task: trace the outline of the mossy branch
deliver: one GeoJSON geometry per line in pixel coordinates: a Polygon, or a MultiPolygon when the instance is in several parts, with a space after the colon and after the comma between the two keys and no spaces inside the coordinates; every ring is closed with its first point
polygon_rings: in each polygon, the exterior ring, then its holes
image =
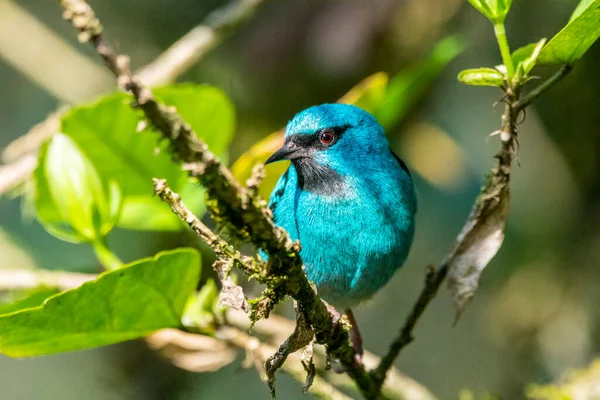
{"type": "MultiPolygon", "coordinates": [[[[58,0],[64,11],[63,16],[77,29],[79,41],[90,42],[117,80],[119,86],[134,96],[135,106],[141,109],[148,120],[163,138],[169,141],[174,159],[181,162],[191,177],[196,177],[206,190],[206,206],[214,220],[236,238],[249,242],[266,251],[269,256],[269,263],[247,266],[254,276],[260,276],[267,287],[262,300],[254,308],[256,317],[266,317],[274,306],[287,295],[297,301],[299,310],[314,331],[317,343],[326,345],[331,355],[342,363],[365,395],[372,392],[374,382],[361,365],[356,365],[354,361],[354,351],[349,344],[347,331],[336,328],[325,305],[317,295],[304,273],[302,261],[299,254],[300,245],[292,242],[284,230],[275,226],[265,202],[255,192],[240,185],[229,171],[198,137],[191,127],[184,122],[175,109],[157,102],[152,94],[130,70],[128,57],[116,53],[102,36],[102,26],[88,3],[83,0],[58,0]],[[255,271],[253,267],[259,267],[261,271],[255,271]]],[[[202,232],[206,239],[212,239],[202,232]]]]}
{"type": "MultiPolygon", "coordinates": [[[[229,309],[224,324],[218,327],[217,337],[211,337],[200,334],[182,331],[177,329],[163,329],[145,338],[151,349],[157,351],[175,365],[192,372],[213,371],[233,361],[236,355],[232,356],[223,342],[229,343],[246,351],[262,363],[278,351],[272,344],[285,342],[288,333],[294,329],[294,322],[278,315],[273,315],[268,319],[259,321],[253,328],[253,332],[262,339],[244,333],[251,327],[245,312],[229,309]]],[[[36,270],[0,270],[0,291],[12,291],[36,289],[41,287],[57,289],[63,291],[76,288],[86,282],[96,280],[99,275],[71,272],[36,270]]],[[[425,387],[392,367],[383,389],[384,395],[390,398],[398,398],[430,400],[437,399],[425,387]]],[[[324,399],[345,399],[349,398],[338,391],[325,379],[317,374],[309,393],[324,399]]],[[[305,382],[306,372],[301,364],[301,355],[289,354],[293,361],[283,364],[282,369],[296,380],[305,382]]],[[[334,385],[349,389],[355,389],[350,381],[340,380],[341,376],[335,373],[334,385]]],[[[375,365],[380,359],[373,354],[365,351],[364,363],[369,366],[375,365]]],[[[323,348],[315,348],[315,355],[325,357],[323,348]]],[[[264,374],[264,365],[255,364],[260,373],[264,374]]]]}
{"type": "MultiPolygon", "coordinates": [[[[304,273],[299,243],[293,243],[285,231],[275,226],[265,201],[256,194],[256,187],[261,175],[259,170],[247,187],[242,186],[181,118],[175,109],[157,102],[151,93],[130,70],[128,57],[116,53],[102,37],[102,26],[85,0],[58,0],[64,11],[64,15],[78,31],[80,40],[90,42],[115,76],[120,87],[133,94],[136,104],[162,137],[170,142],[173,159],[183,163],[184,168],[206,188],[206,205],[213,219],[231,235],[265,250],[269,256],[269,263],[262,263],[238,253],[226,242],[213,233],[185,208],[180,198],[169,189],[164,181],[155,181],[155,190],[187,224],[214,249],[221,261],[234,264],[244,272],[266,284],[267,288],[260,299],[251,303],[254,319],[267,317],[274,306],[287,295],[296,300],[300,321],[310,327],[317,343],[325,345],[330,355],[339,360],[360,389],[365,398],[372,399],[379,397],[386,375],[401,350],[412,341],[412,330],[448,275],[459,315],[472,298],[478,285],[480,273],[501,246],[509,202],[509,185],[512,162],[516,155],[517,141],[516,115],[540,95],[570,71],[566,69],[519,103],[519,92],[508,82],[506,88],[506,104],[501,133],[501,150],[497,155],[498,163],[492,170],[450,254],[438,269],[429,271],[423,291],[379,366],[369,373],[354,361],[354,350],[349,344],[347,331],[334,323],[325,305],[317,295],[304,273]]],[[[308,336],[299,335],[306,330],[301,325],[290,338],[302,336],[302,340],[284,345],[283,354],[296,349],[299,342],[306,344],[308,336]]],[[[278,364],[283,363],[280,357],[271,360],[278,364]]]]}

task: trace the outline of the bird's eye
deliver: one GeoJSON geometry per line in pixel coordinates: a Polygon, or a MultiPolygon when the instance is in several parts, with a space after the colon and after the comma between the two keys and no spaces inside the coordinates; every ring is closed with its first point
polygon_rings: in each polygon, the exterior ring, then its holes
{"type": "Polygon", "coordinates": [[[325,145],[329,145],[332,144],[335,139],[335,134],[333,129],[327,128],[329,129],[324,129],[320,131],[319,132],[318,137],[320,142],[325,145]]]}

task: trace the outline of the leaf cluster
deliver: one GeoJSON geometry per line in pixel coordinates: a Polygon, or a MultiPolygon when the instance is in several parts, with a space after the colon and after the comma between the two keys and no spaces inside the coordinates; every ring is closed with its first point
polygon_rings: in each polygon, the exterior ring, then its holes
{"type": "Polygon", "coordinates": [[[472,6],[479,11],[494,24],[499,46],[502,54],[507,53],[511,56],[503,59],[504,63],[498,66],[469,69],[459,72],[458,79],[463,83],[476,86],[493,86],[505,89],[510,88],[517,89],[534,78],[530,73],[536,65],[574,65],[600,36],[600,0],[581,0],[565,27],[548,41],[544,38],[524,46],[510,54],[509,48],[504,36],[504,22],[511,6],[512,0],[469,0],[472,6]],[[514,70],[514,75],[508,72],[514,70]]]}
{"type": "MultiPolygon", "coordinates": [[[[223,321],[222,309],[218,305],[219,290],[211,278],[197,289],[200,261],[196,250],[179,249],[123,265],[106,245],[106,238],[114,228],[142,231],[177,231],[185,226],[153,192],[152,178],[165,178],[182,197],[189,208],[200,218],[206,211],[203,188],[187,174],[183,165],[172,157],[168,143],[157,140],[141,112],[132,106],[134,97],[125,93],[113,93],[91,103],[72,108],[61,117],[60,130],[42,147],[33,180],[33,190],[27,193],[35,207],[36,218],[49,233],[62,240],[93,245],[99,260],[110,271],[76,289],[60,293],[56,289],[44,287],[13,297],[0,307],[0,352],[17,357],[43,355],[110,344],[145,336],[158,329],[175,327],[211,335],[223,321]]],[[[464,49],[464,43],[459,37],[449,37],[438,44],[427,58],[417,65],[390,77],[382,72],[367,78],[351,89],[340,101],[361,107],[375,114],[385,126],[390,127],[399,122],[448,63],[464,49]]],[[[232,102],[222,90],[208,85],[178,84],[152,90],[157,99],[177,111],[213,152],[226,160],[228,147],[235,131],[235,112],[232,102]]],[[[267,158],[271,147],[280,143],[282,133],[277,133],[253,146],[235,162],[233,169],[239,181],[247,179],[253,166],[267,158]]],[[[270,170],[260,190],[268,194],[279,175],[277,171],[270,170]]]]}

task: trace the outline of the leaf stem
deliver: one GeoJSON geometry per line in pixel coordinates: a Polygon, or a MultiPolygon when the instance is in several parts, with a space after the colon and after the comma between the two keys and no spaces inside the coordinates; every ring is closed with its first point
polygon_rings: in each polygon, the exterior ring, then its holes
{"type": "Polygon", "coordinates": [[[505,66],[507,70],[507,76],[509,84],[510,84],[514,75],[515,71],[514,65],[512,59],[509,45],[507,39],[504,23],[494,23],[494,29],[495,35],[498,43],[502,59],[505,66]]]}
{"type": "Polygon", "coordinates": [[[517,112],[521,111],[533,103],[543,93],[548,90],[570,73],[573,68],[573,65],[566,64],[558,71],[548,79],[541,84],[536,88],[529,93],[522,99],[513,105],[513,109],[517,112]]]}
{"type": "Polygon", "coordinates": [[[106,270],[114,270],[119,268],[123,266],[123,262],[109,249],[107,245],[106,238],[101,238],[96,241],[92,243],[93,248],[96,256],[102,265],[106,270]]]}

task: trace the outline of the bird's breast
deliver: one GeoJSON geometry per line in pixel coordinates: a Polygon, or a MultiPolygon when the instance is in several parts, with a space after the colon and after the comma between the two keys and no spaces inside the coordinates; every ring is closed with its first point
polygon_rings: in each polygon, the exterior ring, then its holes
{"type": "Polygon", "coordinates": [[[370,297],[390,279],[393,274],[404,262],[412,241],[414,229],[413,215],[404,207],[400,188],[386,192],[387,199],[382,199],[380,195],[357,185],[349,185],[354,190],[347,190],[345,196],[324,196],[302,190],[296,198],[295,217],[298,237],[302,245],[302,255],[309,278],[317,285],[320,295],[335,305],[348,306],[370,297]]]}

